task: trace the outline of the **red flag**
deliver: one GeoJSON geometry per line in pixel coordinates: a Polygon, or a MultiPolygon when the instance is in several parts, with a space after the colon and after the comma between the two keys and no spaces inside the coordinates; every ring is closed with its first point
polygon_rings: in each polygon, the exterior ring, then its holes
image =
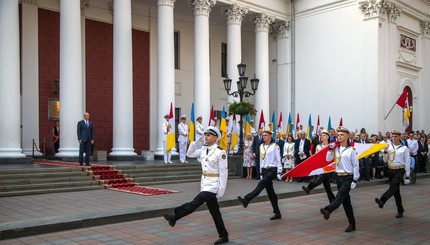
{"type": "Polygon", "coordinates": [[[403,92],[401,95],[398,99],[396,103],[397,104],[401,107],[404,108],[406,107],[406,102],[408,94],[407,95],[407,91],[405,88],[403,92]]]}
{"type": "Polygon", "coordinates": [[[317,124],[315,134],[317,135],[319,131],[320,127],[320,117],[318,114],[317,124]]]}
{"type": "Polygon", "coordinates": [[[210,118],[208,126],[214,126],[215,124],[215,120],[213,106],[212,104],[210,115],[210,118]]]}
{"type": "Polygon", "coordinates": [[[299,130],[299,126],[302,125],[300,119],[299,113],[297,114],[296,127],[296,131],[298,131],[299,130]]]}
{"type": "Polygon", "coordinates": [[[278,130],[282,130],[282,121],[283,121],[282,117],[282,113],[281,111],[280,116],[278,122],[277,128],[278,130]]]}
{"type": "Polygon", "coordinates": [[[261,112],[259,124],[259,129],[262,128],[266,127],[265,126],[265,123],[263,110],[261,110],[261,112]]]}
{"type": "Polygon", "coordinates": [[[342,117],[340,120],[339,127],[343,126],[342,117]]]}

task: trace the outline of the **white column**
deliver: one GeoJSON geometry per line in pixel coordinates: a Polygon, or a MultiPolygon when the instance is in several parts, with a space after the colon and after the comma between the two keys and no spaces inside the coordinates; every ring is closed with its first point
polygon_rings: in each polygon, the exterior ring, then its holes
{"type": "MultiPolygon", "coordinates": [[[[38,146],[39,144],[39,88],[38,37],[38,6],[34,4],[28,4],[23,1],[22,6],[22,55],[22,73],[22,143],[23,153],[28,156],[32,156],[32,146],[33,138],[38,146]]],[[[35,150],[34,155],[42,155],[39,151],[35,150]]]]}
{"type": "MultiPolygon", "coordinates": [[[[241,63],[242,59],[241,48],[241,24],[245,15],[247,14],[248,10],[240,7],[234,4],[224,11],[224,13],[227,17],[227,73],[229,78],[232,79],[231,91],[237,91],[237,86],[236,81],[240,80],[237,68],[237,65],[241,63]]],[[[228,96],[228,103],[232,103],[234,101],[239,101],[239,98],[235,98],[232,96],[228,96]]]]}
{"type": "Polygon", "coordinates": [[[270,17],[264,14],[258,14],[254,20],[256,36],[255,54],[256,64],[255,63],[256,77],[260,80],[258,89],[256,92],[255,107],[258,111],[256,115],[255,125],[258,125],[260,118],[261,110],[263,110],[267,126],[270,120],[269,101],[269,56],[268,37],[270,25],[274,22],[274,17],[270,17]]]}
{"type": "Polygon", "coordinates": [[[10,0],[6,1],[0,1],[0,106],[1,110],[0,117],[0,158],[15,158],[26,157],[22,154],[21,143],[21,127],[20,112],[21,108],[20,95],[20,64],[19,31],[19,23],[18,0],[10,0]]]}
{"type": "Polygon", "coordinates": [[[133,143],[133,83],[132,60],[132,36],[131,13],[131,0],[116,0],[114,3],[114,27],[113,76],[113,145],[112,152],[108,155],[115,156],[131,156],[138,155],[134,152],[133,143]]]}
{"type": "Polygon", "coordinates": [[[277,39],[277,107],[276,109],[278,113],[283,112],[283,115],[288,115],[288,112],[291,112],[291,76],[290,68],[291,70],[290,53],[290,44],[289,29],[290,27],[289,22],[283,22],[278,24],[275,28],[275,32],[277,39]]]}
{"type": "Polygon", "coordinates": [[[170,113],[170,103],[172,103],[174,109],[175,103],[175,85],[174,56],[174,6],[175,0],[158,0],[158,37],[157,50],[158,54],[157,67],[157,113],[157,144],[156,155],[163,156],[164,152],[163,141],[162,125],[165,120],[164,115],[170,113]]]}
{"type": "Polygon", "coordinates": [[[76,129],[78,121],[82,119],[84,111],[83,106],[83,93],[82,70],[81,20],[80,9],[80,1],[61,1],[60,4],[60,104],[61,107],[60,112],[61,138],[59,152],[55,156],[66,157],[78,156],[78,145],[76,129]]]}
{"type": "Polygon", "coordinates": [[[423,21],[421,24],[422,33],[421,34],[421,49],[422,65],[421,76],[419,79],[419,86],[417,90],[419,91],[419,97],[418,102],[420,106],[418,112],[414,115],[419,115],[417,118],[418,123],[414,125],[414,129],[417,130],[425,129],[425,132],[430,132],[430,124],[429,126],[430,119],[430,114],[427,106],[430,104],[430,96],[427,95],[428,91],[430,91],[430,54],[430,21],[423,21]]]}
{"type": "Polygon", "coordinates": [[[203,119],[203,124],[204,126],[208,125],[210,113],[210,74],[209,37],[209,15],[212,7],[216,4],[216,0],[191,0],[190,2],[194,9],[194,34],[195,42],[194,63],[195,61],[194,70],[194,94],[195,116],[202,115],[203,119]]]}

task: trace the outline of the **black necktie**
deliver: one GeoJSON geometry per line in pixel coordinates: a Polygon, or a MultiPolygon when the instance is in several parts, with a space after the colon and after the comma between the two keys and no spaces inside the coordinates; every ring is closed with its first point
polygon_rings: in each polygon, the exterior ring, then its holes
{"type": "Polygon", "coordinates": [[[209,152],[209,148],[207,148],[206,153],[207,156],[209,152]]]}

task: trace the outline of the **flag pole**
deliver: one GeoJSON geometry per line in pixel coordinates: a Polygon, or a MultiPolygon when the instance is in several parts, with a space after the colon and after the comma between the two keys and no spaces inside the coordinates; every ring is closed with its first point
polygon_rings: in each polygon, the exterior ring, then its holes
{"type": "Polygon", "coordinates": [[[385,121],[386,119],[389,115],[397,103],[398,102],[394,103],[394,104],[384,119],[385,121]]]}

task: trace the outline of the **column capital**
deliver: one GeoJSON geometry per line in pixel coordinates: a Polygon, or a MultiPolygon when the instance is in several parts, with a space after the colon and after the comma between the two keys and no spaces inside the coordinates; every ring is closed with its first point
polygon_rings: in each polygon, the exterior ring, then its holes
{"type": "Polygon", "coordinates": [[[21,0],[18,2],[23,3],[37,5],[37,0],[21,0]]]}
{"type": "Polygon", "coordinates": [[[365,20],[377,17],[383,18],[386,14],[387,16],[389,21],[393,23],[396,23],[397,17],[399,17],[401,12],[403,10],[394,3],[390,1],[384,0],[366,0],[364,1],[360,1],[359,4],[359,9],[363,12],[365,16],[364,18],[365,20]]]}
{"type": "Polygon", "coordinates": [[[230,24],[236,24],[241,25],[242,22],[244,17],[248,12],[248,9],[243,8],[237,5],[238,4],[234,4],[232,5],[223,11],[223,12],[227,17],[227,23],[230,24]]]}
{"type": "Polygon", "coordinates": [[[274,34],[274,36],[278,38],[279,39],[288,37],[289,32],[290,28],[290,21],[285,21],[287,22],[282,21],[284,22],[280,22],[273,26],[274,34]]]}
{"type": "Polygon", "coordinates": [[[157,5],[160,6],[169,6],[174,7],[174,2],[175,4],[176,0],[157,0],[157,5]]]}
{"type": "Polygon", "coordinates": [[[262,13],[263,14],[259,14],[253,19],[255,27],[255,32],[268,32],[271,24],[274,22],[275,18],[262,13]]]}
{"type": "Polygon", "coordinates": [[[209,16],[211,9],[216,3],[216,0],[189,0],[189,3],[193,6],[194,10],[194,16],[201,15],[209,16]]]}
{"type": "Polygon", "coordinates": [[[430,21],[423,21],[421,22],[422,36],[424,38],[426,38],[430,39],[430,21]]]}

